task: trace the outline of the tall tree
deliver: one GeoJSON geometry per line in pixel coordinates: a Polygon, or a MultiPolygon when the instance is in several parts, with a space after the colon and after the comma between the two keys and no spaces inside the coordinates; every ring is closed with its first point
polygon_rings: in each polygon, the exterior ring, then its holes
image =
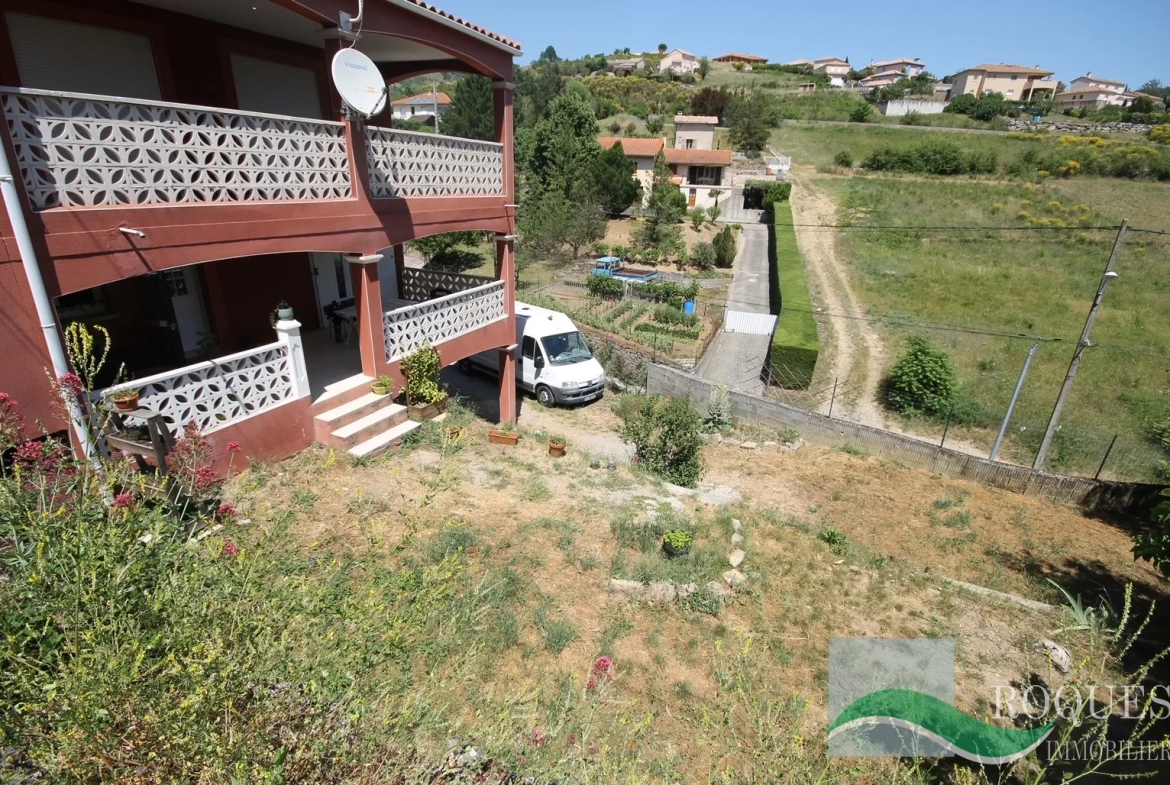
{"type": "Polygon", "coordinates": [[[464,75],[456,84],[452,98],[452,105],[443,116],[441,130],[446,135],[494,142],[494,99],[490,79],[476,75],[464,75]]]}
{"type": "Polygon", "coordinates": [[[636,172],[636,164],[624,154],[622,143],[618,141],[608,150],[603,151],[597,159],[593,167],[593,181],[598,201],[604,210],[611,214],[620,214],[634,204],[641,196],[642,188],[635,176],[636,172]]]}
{"type": "Polygon", "coordinates": [[[710,59],[706,56],[699,57],[697,72],[699,79],[705,80],[710,71],[710,59]]]}
{"type": "Polygon", "coordinates": [[[560,60],[554,47],[550,45],[540,54],[539,60],[549,62],[556,62],[560,60]]]}
{"type": "Polygon", "coordinates": [[[689,109],[692,114],[703,116],[715,116],[723,120],[731,100],[731,95],[721,88],[703,87],[697,91],[691,96],[689,109]]]}
{"type": "Polygon", "coordinates": [[[655,249],[667,254],[678,253],[682,246],[682,231],[680,225],[686,213],[687,205],[686,199],[678,187],[671,180],[673,174],[666,162],[664,153],[660,151],[655,158],[653,181],[645,212],[645,219],[636,231],[636,239],[643,247],[655,249]]]}
{"type": "Polygon", "coordinates": [[[736,148],[750,157],[756,157],[766,147],[771,126],[769,117],[770,109],[767,98],[764,94],[754,90],[746,91],[742,90],[733,95],[726,114],[726,121],[732,141],[736,148]]]}

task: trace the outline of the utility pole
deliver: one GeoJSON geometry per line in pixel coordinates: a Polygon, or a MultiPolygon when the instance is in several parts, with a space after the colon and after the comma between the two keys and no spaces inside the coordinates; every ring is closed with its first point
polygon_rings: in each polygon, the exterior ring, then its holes
{"type": "Polygon", "coordinates": [[[1091,346],[1090,339],[1091,330],[1095,322],[1108,283],[1119,275],[1114,268],[1128,228],[1128,220],[1124,219],[1121,225],[1114,246],[1094,300],[1062,386],[1041,445],[1032,469],[1042,470],[1070,392],[1085,350],[1091,346]]]}
{"type": "Polygon", "coordinates": [[[434,121],[435,133],[439,134],[439,127],[440,117],[439,113],[438,90],[438,82],[432,82],[432,97],[434,116],[434,121]]]}
{"type": "Polygon", "coordinates": [[[1038,343],[1032,345],[1027,355],[1016,386],[1011,399],[989,458],[992,462],[996,461],[1000,449],[1004,440],[1008,426],[1026,378],[1030,365],[1039,345],[1038,343]]]}

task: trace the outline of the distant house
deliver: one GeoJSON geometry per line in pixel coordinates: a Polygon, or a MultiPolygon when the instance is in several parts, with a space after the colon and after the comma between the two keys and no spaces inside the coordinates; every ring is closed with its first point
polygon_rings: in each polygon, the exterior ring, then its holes
{"type": "Polygon", "coordinates": [[[760,65],[768,63],[768,58],[747,54],[732,52],[712,59],[714,62],[723,63],[733,63],[740,62],[746,65],[760,65]]]}
{"type": "Polygon", "coordinates": [[[813,72],[826,75],[830,78],[831,85],[837,87],[844,87],[844,77],[852,68],[848,61],[835,57],[828,57],[818,59],[813,62],[813,72]]]}
{"type": "Polygon", "coordinates": [[[660,62],[659,69],[661,73],[671,73],[680,74],[693,73],[698,70],[699,66],[698,58],[693,54],[684,50],[676,49],[667,54],[660,62]]]}
{"type": "Polygon", "coordinates": [[[811,69],[814,65],[814,62],[810,60],[804,59],[798,59],[790,62],[786,65],[793,66],[807,66],[811,69]]]}
{"type": "Polygon", "coordinates": [[[860,80],[859,84],[863,92],[872,92],[894,84],[900,80],[907,77],[900,71],[892,70],[874,74],[860,80]]]}
{"type": "Polygon", "coordinates": [[[631,59],[622,59],[612,60],[608,62],[608,71],[615,76],[624,76],[645,71],[646,67],[645,61],[640,58],[633,58],[631,59]]]}
{"type": "Polygon", "coordinates": [[[1129,91],[1125,83],[1088,74],[1072,80],[1065,92],[1056,95],[1056,104],[1060,110],[1078,108],[1096,109],[1108,106],[1127,106],[1140,95],[1129,91]]]}
{"type": "Polygon", "coordinates": [[[412,120],[424,122],[433,120],[437,108],[440,117],[447,112],[452,104],[451,98],[441,91],[427,92],[393,101],[391,105],[393,119],[412,120]]]}
{"type": "Polygon", "coordinates": [[[1010,100],[1026,101],[1045,96],[1054,97],[1058,82],[1049,79],[1054,73],[1038,67],[1029,67],[1011,64],[981,64],[955,74],[950,94],[952,100],[960,95],[969,94],[979,97],[988,92],[1000,93],[1010,100]]]}
{"type": "Polygon", "coordinates": [[[731,179],[732,151],[682,147],[666,148],[664,140],[659,138],[651,139],[602,137],[598,141],[605,150],[620,142],[626,157],[634,161],[636,165],[635,178],[643,185],[644,201],[648,198],[653,182],[654,158],[662,151],[672,173],[671,181],[682,190],[690,207],[708,207],[716,202],[712,192],[719,189],[723,195],[730,193],[731,179]]]}
{"type": "Polygon", "coordinates": [[[905,58],[883,61],[871,61],[869,67],[874,70],[875,75],[880,73],[889,72],[895,72],[900,73],[908,77],[913,77],[923,73],[926,69],[925,64],[918,58],[911,59],[905,58]]]}
{"type": "Polygon", "coordinates": [[[715,128],[718,123],[718,117],[712,116],[696,116],[679,114],[674,117],[675,135],[675,141],[674,148],[679,149],[691,149],[714,150],[715,128]]]}
{"type": "Polygon", "coordinates": [[[815,82],[809,82],[807,83],[802,83],[797,85],[798,91],[802,93],[810,93],[815,92],[817,86],[815,82]]]}

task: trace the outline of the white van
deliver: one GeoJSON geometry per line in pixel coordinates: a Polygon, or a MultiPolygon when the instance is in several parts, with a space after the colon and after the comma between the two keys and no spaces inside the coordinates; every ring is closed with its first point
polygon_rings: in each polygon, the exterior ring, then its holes
{"type": "MultiPolygon", "coordinates": [[[[593,356],[581,333],[566,314],[516,301],[516,325],[518,352],[517,385],[534,394],[542,405],[549,406],[582,403],[603,397],[606,379],[603,368],[593,356]]],[[[458,368],[466,373],[478,368],[499,376],[498,350],[492,349],[459,361],[458,368]]]]}

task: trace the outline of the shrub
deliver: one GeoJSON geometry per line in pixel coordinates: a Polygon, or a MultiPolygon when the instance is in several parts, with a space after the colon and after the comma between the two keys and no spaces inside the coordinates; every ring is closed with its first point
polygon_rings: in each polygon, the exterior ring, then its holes
{"type": "Polygon", "coordinates": [[[919,112],[912,110],[907,112],[900,117],[899,121],[900,125],[919,126],[927,125],[926,118],[919,112]]]}
{"type": "Polygon", "coordinates": [[[853,108],[850,112],[849,117],[850,122],[861,123],[867,122],[873,111],[873,106],[867,103],[862,103],[853,108]]]}
{"type": "Polygon", "coordinates": [[[1149,430],[1150,436],[1154,443],[1166,450],[1170,452],[1170,414],[1159,419],[1153,420],[1149,423],[1149,430]]]}
{"type": "Polygon", "coordinates": [[[854,160],[852,155],[849,151],[842,150],[835,154],[833,160],[836,165],[843,168],[852,168],[854,160]]]}
{"type": "Polygon", "coordinates": [[[646,121],[646,127],[648,132],[653,135],[660,135],[664,126],[664,121],[661,115],[650,115],[646,121]]]}
{"type": "Polygon", "coordinates": [[[712,245],[715,255],[715,266],[722,268],[727,268],[733,265],[737,250],[735,239],[730,227],[725,227],[712,239],[712,245]]]}
{"type": "Polygon", "coordinates": [[[694,230],[699,231],[706,219],[706,212],[701,208],[696,207],[689,211],[688,216],[694,230]]]}
{"type": "Polygon", "coordinates": [[[733,413],[729,391],[727,387],[722,385],[712,389],[704,422],[704,430],[708,432],[721,432],[733,426],[733,413]]]}
{"type": "Polygon", "coordinates": [[[441,367],[440,354],[427,343],[401,361],[400,368],[406,380],[404,388],[408,403],[426,405],[442,400],[446,395],[439,386],[439,375],[441,367]]]}
{"type": "Polygon", "coordinates": [[[819,353],[819,340],[808,288],[792,222],[791,203],[783,202],[774,206],[775,217],[769,240],[769,253],[773,271],[771,292],[772,312],[780,314],[778,324],[773,335],[769,353],[772,382],[783,387],[802,389],[810,385],[819,353]]]}
{"type": "Polygon", "coordinates": [[[624,285],[622,281],[611,276],[596,274],[591,274],[587,280],[587,289],[590,295],[607,299],[617,299],[621,298],[624,292],[624,285]]]}
{"type": "Polygon", "coordinates": [[[1153,142],[1160,144],[1165,144],[1170,145],[1170,124],[1154,126],[1148,133],[1148,138],[1153,142]]]}
{"type": "Polygon", "coordinates": [[[773,207],[775,203],[788,201],[791,195],[792,184],[788,182],[779,182],[748,180],[744,187],[744,207],[750,209],[762,209],[765,221],[771,221],[773,217],[773,207]]]}
{"type": "Polygon", "coordinates": [[[969,114],[974,107],[977,101],[976,97],[972,94],[964,94],[956,97],[944,108],[944,112],[950,113],[969,114]]]}
{"type": "Polygon", "coordinates": [[[1155,507],[1151,515],[1153,525],[1136,537],[1133,551],[1135,560],[1144,559],[1152,562],[1165,578],[1170,579],[1170,489],[1163,489],[1161,495],[1167,499],[1155,507]]]}
{"type": "Polygon", "coordinates": [[[677,300],[680,308],[683,300],[688,299],[693,299],[697,296],[699,289],[697,282],[693,282],[686,287],[667,281],[654,281],[645,283],[634,283],[633,288],[634,292],[652,301],[662,303],[677,300]]]}
{"type": "Polygon", "coordinates": [[[700,318],[695,314],[688,314],[667,304],[656,306],[652,314],[652,319],[657,322],[664,324],[675,325],[681,325],[692,327],[698,324],[700,318]]]}
{"type": "Polygon", "coordinates": [[[716,253],[712,244],[708,242],[701,242],[696,244],[691,253],[691,259],[695,266],[702,270],[708,270],[714,267],[716,263],[716,253]]]}
{"type": "Polygon", "coordinates": [[[922,337],[914,336],[909,339],[907,349],[897,360],[882,383],[882,401],[888,408],[910,416],[921,414],[940,416],[948,414],[957,397],[959,386],[958,374],[951,357],[922,337]]]}
{"type": "MultiPolygon", "coordinates": [[[[998,167],[998,158],[995,151],[968,151],[948,139],[938,138],[925,141],[918,144],[900,148],[886,146],[875,149],[862,163],[864,168],[876,171],[893,171],[946,176],[994,173],[998,167]]],[[[1035,152],[1030,150],[1024,154],[1035,152]]]]}
{"type": "Polygon", "coordinates": [[[701,433],[702,419],[685,398],[665,398],[655,395],[638,397],[634,404],[622,412],[622,439],[635,445],[635,456],[639,464],[654,474],[670,482],[687,487],[694,487],[702,475],[703,467],[701,450],[703,445],[701,433]]]}

